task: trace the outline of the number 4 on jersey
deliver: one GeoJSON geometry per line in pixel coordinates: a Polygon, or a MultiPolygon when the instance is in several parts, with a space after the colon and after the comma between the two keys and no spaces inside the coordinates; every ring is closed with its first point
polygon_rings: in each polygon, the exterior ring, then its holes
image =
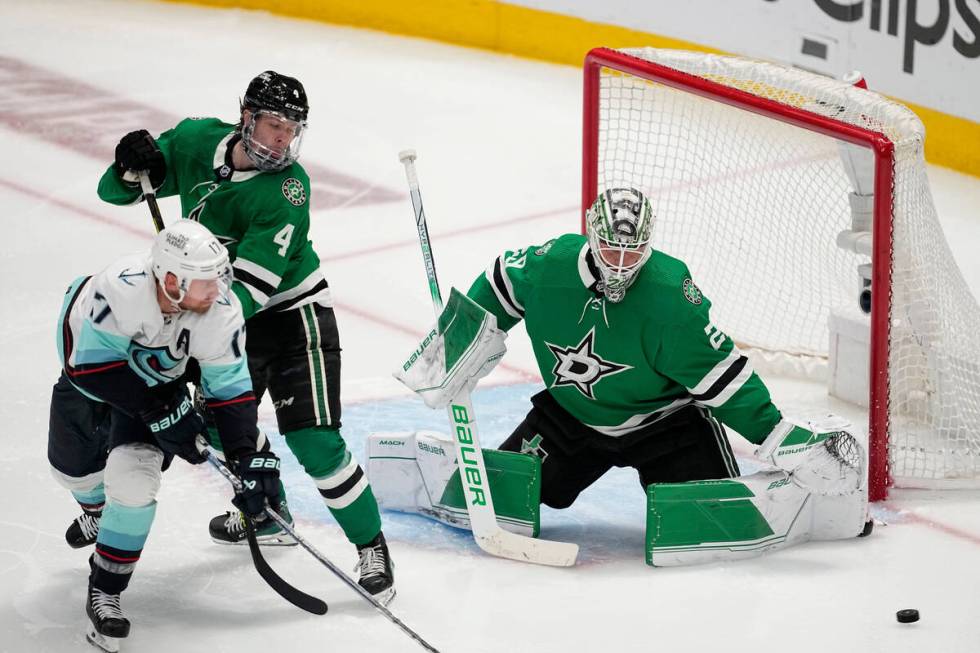
{"type": "Polygon", "coordinates": [[[274,236],[273,241],[280,246],[278,253],[281,256],[286,256],[291,238],[294,230],[294,225],[288,224],[274,236]]]}

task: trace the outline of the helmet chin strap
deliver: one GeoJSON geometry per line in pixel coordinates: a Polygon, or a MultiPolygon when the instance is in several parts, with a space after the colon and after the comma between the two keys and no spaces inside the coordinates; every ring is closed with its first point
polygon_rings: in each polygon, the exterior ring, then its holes
{"type": "Polygon", "coordinates": [[[178,289],[179,293],[176,299],[170,295],[166,287],[164,279],[158,279],[158,284],[164,296],[171,304],[174,309],[171,313],[181,312],[183,310],[179,305],[186,295],[186,291],[180,289],[180,285],[178,282],[178,289]]]}

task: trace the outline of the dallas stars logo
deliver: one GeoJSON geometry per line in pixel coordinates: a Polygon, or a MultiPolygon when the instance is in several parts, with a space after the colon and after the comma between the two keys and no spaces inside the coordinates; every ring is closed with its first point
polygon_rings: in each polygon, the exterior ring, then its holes
{"type": "Polygon", "coordinates": [[[594,399],[593,387],[603,378],[633,368],[630,366],[605,360],[594,352],[595,328],[593,327],[589,332],[577,345],[567,348],[549,343],[545,343],[556,358],[556,363],[552,371],[555,379],[552,387],[573,386],[589,399],[594,399]]]}
{"type": "Polygon", "coordinates": [[[295,206],[301,206],[306,200],[306,193],[302,183],[297,178],[289,177],[283,183],[281,189],[286,199],[295,206]]]}

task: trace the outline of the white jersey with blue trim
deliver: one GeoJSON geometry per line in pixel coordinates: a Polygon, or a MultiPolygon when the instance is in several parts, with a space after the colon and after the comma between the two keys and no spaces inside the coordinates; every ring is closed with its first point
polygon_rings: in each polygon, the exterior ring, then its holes
{"type": "Polygon", "coordinates": [[[187,311],[164,315],[157,301],[157,284],[149,256],[144,254],[127,256],[116,261],[86,281],[78,280],[69,290],[65,305],[71,312],[61,322],[69,331],[59,339],[63,361],[68,368],[124,361],[150,387],[174,381],[184,374],[189,358],[195,358],[200,365],[205,397],[220,400],[230,399],[252,390],[245,354],[245,330],[241,305],[235,294],[224,288],[218,300],[204,314],[187,311]]]}

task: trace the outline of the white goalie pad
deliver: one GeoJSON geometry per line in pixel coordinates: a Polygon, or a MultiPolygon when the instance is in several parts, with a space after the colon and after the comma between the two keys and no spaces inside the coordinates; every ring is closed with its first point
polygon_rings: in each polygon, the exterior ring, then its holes
{"type": "MultiPolygon", "coordinates": [[[[470,529],[470,520],[462,490],[453,442],[446,435],[431,431],[420,431],[413,433],[400,432],[368,435],[368,456],[366,470],[379,507],[386,510],[419,513],[456,528],[470,529]]],[[[539,527],[540,462],[532,456],[484,449],[490,486],[495,504],[497,521],[502,529],[527,536],[537,535],[539,527]]]]}
{"type": "Polygon", "coordinates": [[[442,509],[439,501],[451,477],[457,468],[452,442],[435,432],[420,431],[415,433],[400,432],[371,434],[367,440],[368,458],[366,471],[379,507],[388,510],[425,514],[451,526],[467,528],[469,524],[466,510],[442,509]]]}
{"type": "Polygon", "coordinates": [[[867,453],[854,436],[847,432],[847,422],[836,419],[813,423],[781,423],[759,449],[760,457],[768,464],[758,473],[733,479],[650,485],[648,489],[647,562],[654,566],[670,566],[749,558],[770,550],[782,548],[810,540],[832,540],[853,538],[862,533],[868,517],[868,499],[866,479],[867,453]]]}
{"type": "Polygon", "coordinates": [[[393,373],[394,377],[420,396],[429,408],[441,408],[446,406],[461,392],[472,390],[479,379],[489,374],[506,352],[506,333],[497,328],[495,316],[453,288],[449,300],[436,325],[416,348],[400,368],[393,373]]]}
{"type": "Polygon", "coordinates": [[[824,495],[815,493],[794,482],[786,472],[770,470],[735,479],[652,485],[648,488],[647,563],[655,566],[673,566],[745,559],[812,540],[833,540],[854,538],[862,533],[867,516],[867,491],[863,488],[847,494],[824,495]]]}

